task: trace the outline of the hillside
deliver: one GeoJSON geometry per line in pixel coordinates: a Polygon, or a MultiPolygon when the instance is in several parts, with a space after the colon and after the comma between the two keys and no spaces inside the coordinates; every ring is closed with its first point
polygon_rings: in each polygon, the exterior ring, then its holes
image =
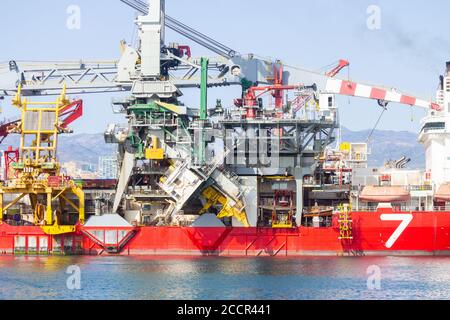
{"type": "MultiPolygon", "coordinates": [[[[385,161],[393,159],[400,159],[403,155],[412,159],[408,167],[413,168],[420,168],[424,167],[424,151],[422,145],[417,142],[417,134],[410,132],[403,131],[399,132],[395,131],[376,130],[373,134],[370,145],[372,153],[369,158],[370,160],[370,165],[377,166],[383,165],[385,161]]],[[[84,134],[62,135],[60,139],[59,157],[62,162],[74,161],[80,164],[90,164],[97,165],[99,156],[110,155],[115,153],[116,145],[106,144],[104,141],[102,132],[97,134],[84,134]]],[[[370,133],[370,130],[358,131],[352,131],[346,128],[342,128],[342,141],[357,142],[365,142],[370,133]]],[[[10,145],[18,145],[19,141],[19,137],[15,135],[7,138],[2,144],[4,148],[10,145]]]]}
{"type": "MultiPolygon", "coordinates": [[[[102,156],[114,154],[116,149],[116,145],[105,143],[102,132],[97,134],[68,134],[60,136],[58,153],[59,161],[64,162],[73,161],[79,164],[88,164],[97,165],[99,156],[102,156]]],[[[10,145],[15,146],[19,145],[19,135],[11,135],[6,138],[2,144],[2,147],[5,148],[10,145]]]]}
{"type": "MultiPolygon", "coordinates": [[[[412,132],[402,131],[375,130],[372,136],[370,145],[371,153],[369,157],[369,164],[375,166],[380,166],[389,160],[400,159],[403,155],[412,160],[408,165],[409,168],[421,168],[425,167],[424,148],[417,140],[417,134],[412,132]]],[[[371,130],[357,131],[352,131],[346,128],[342,128],[342,141],[357,142],[365,142],[370,134],[371,130]]]]}

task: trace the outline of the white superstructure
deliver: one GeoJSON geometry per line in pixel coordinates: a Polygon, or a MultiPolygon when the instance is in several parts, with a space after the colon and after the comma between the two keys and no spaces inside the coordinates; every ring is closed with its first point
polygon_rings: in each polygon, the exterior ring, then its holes
{"type": "Polygon", "coordinates": [[[447,62],[445,75],[441,76],[439,89],[437,92],[437,103],[442,106],[442,111],[437,111],[433,110],[429,112],[428,116],[422,120],[422,128],[419,137],[419,141],[424,144],[425,149],[426,171],[431,173],[431,180],[436,187],[448,182],[450,182],[450,62],[447,62]]]}

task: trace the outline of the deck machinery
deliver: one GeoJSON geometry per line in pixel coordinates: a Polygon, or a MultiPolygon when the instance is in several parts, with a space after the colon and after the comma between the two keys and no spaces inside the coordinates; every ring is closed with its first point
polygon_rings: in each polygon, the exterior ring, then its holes
{"type": "Polygon", "coordinates": [[[318,98],[314,96],[314,86],[283,85],[283,67],[280,62],[272,63],[253,71],[268,85],[263,87],[239,73],[261,62],[249,60],[226,70],[238,78],[243,89],[241,98],[236,100],[233,108],[223,109],[219,100],[214,108],[207,109],[207,88],[211,85],[209,74],[209,58],[189,59],[186,63],[192,65],[198,64],[200,76],[199,86],[201,90],[199,108],[184,107],[179,100],[181,93],[171,80],[168,71],[177,68],[185,53],[165,47],[167,55],[160,57],[160,51],[150,44],[164,41],[159,33],[147,31],[163,28],[164,1],[156,1],[151,4],[155,9],[139,19],[142,57],[153,57],[153,64],[142,62],[140,76],[133,84],[131,97],[124,101],[114,101],[129,119],[128,128],[111,125],[105,133],[106,142],[119,143],[119,152],[122,165],[114,207],[125,214],[139,214],[128,219],[160,225],[197,218],[200,213],[213,212],[228,225],[241,226],[256,226],[266,220],[262,208],[266,204],[259,200],[259,190],[262,183],[270,190],[294,188],[298,212],[302,212],[303,174],[313,174],[315,160],[334,139],[333,131],[337,128],[337,118],[333,100],[320,110],[318,98]],[[312,97],[304,106],[306,110],[301,117],[285,99],[284,94],[289,90],[312,97]],[[264,104],[263,94],[271,95],[275,102],[264,104]],[[142,209],[144,202],[148,206],[145,214],[142,209]],[[294,185],[288,185],[293,179],[294,185]]]}

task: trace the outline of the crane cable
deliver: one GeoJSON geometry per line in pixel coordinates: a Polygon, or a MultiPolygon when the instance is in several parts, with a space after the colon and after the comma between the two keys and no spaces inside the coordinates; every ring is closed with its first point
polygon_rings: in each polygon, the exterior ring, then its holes
{"type": "Polygon", "coordinates": [[[366,140],[366,143],[369,144],[370,142],[370,140],[380,121],[385,111],[387,111],[387,106],[381,106],[383,110],[382,111],[379,116],[375,124],[366,140]]]}

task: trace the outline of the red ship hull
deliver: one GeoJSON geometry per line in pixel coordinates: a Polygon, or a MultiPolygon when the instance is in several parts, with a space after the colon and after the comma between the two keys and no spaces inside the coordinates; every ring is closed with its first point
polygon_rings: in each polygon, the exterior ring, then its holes
{"type": "Polygon", "coordinates": [[[450,212],[394,212],[390,210],[380,210],[376,212],[352,212],[353,230],[351,239],[339,239],[339,227],[336,219],[333,220],[333,226],[320,228],[310,227],[301,227],[289,229],[256,228],[174,227],[80,227],[78,233],[58,236],[50,236],[43,233],[39,226],[13,226],[3,223],[0,227],[0,252],[4,254],[86,254],[90,255],[109,254],[134,255],[210,255],[233,256],[291,256],[314,255],[450,255],[450,212]]]}

